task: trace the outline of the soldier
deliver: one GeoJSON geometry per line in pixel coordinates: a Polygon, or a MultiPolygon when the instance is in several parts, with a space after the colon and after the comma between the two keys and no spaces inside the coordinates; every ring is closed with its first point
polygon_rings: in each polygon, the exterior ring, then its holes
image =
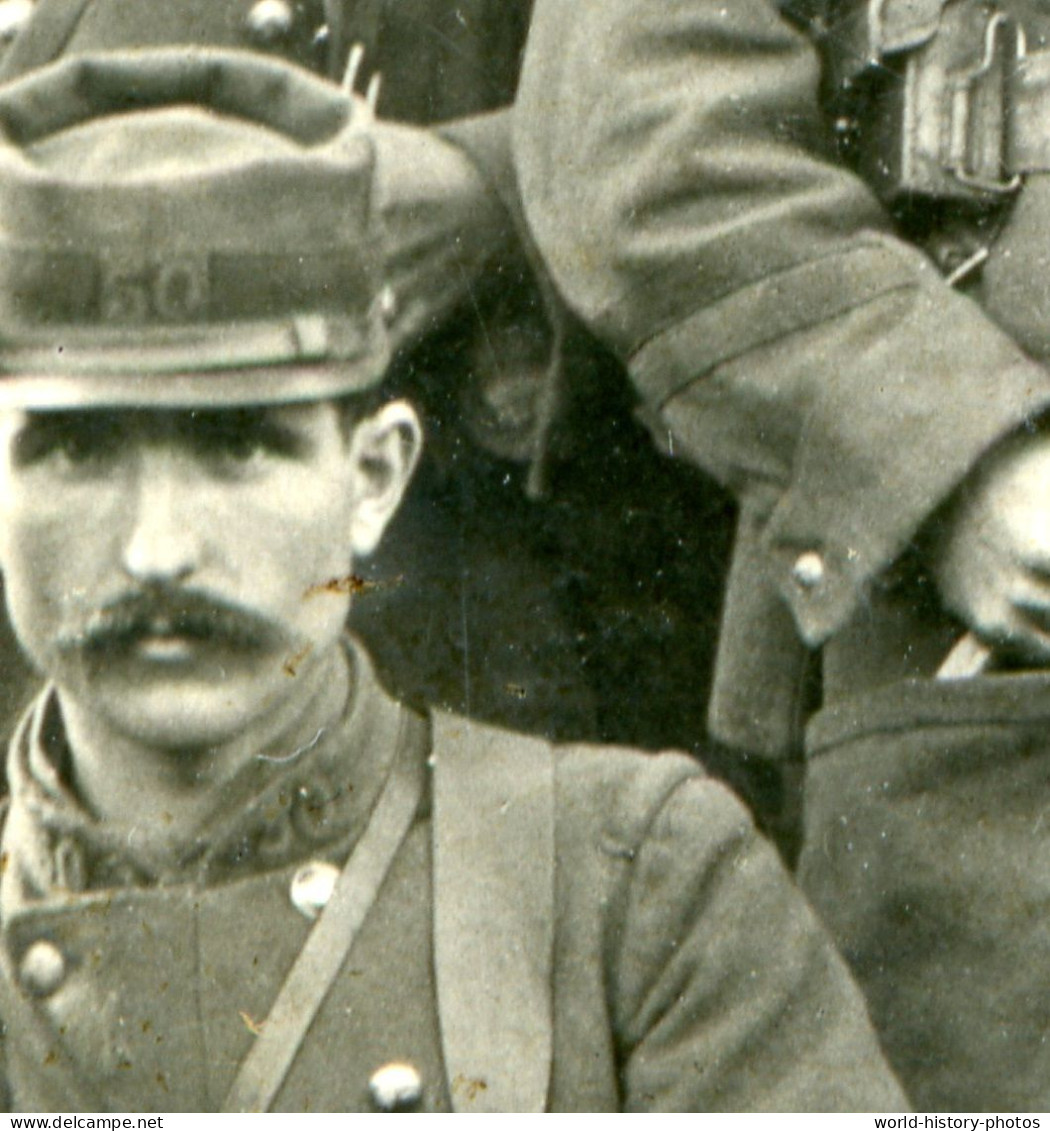
{"type": "MultiPolygon", "coordinates": [[[[547,574],[527,551],[505,556],[497,540],[478,532],[475,511],[459,497],[491,478],[490,471],[465,477],[460,474],[464,431],[441,402],[446,370],[433,365],[436,349],[420,362],[430,372],[425,409],[444,418],[434,434],[450,440],[432,444],[391,540],[401,543],[400,568],[408,583],[375,585],[356,609],[357,629],[371,638],[381,666],[406,694],[443,701],[536,730],[590,732],[594,726],[591,694],[579,677],[574,636],[553,608],[547,574]],[[403,638],[402,626],[411,620],[421,626],[411,639],[403,638]]],[[[128,5],[121,0],[0,0],[0,39],[6,46],[0,78],[10,79],[67,54],[178,44],[248,50],[294,63],[341,81],[350,67],[358,87],[380,97],[385,116],[427,123],[492,109],[511,98],[526,14],[501,4],[501,20],[482,19],[476,4],[461,5],[462,21],[441,12],[444,0],[391,4],[321,0],[186,0],[128,5]]],[[[503,207],[462,151],[471,131],[454,146],[422,131],[404,131],[382,155],[378,190],[387,224],[398,226],[405,262],[391,265],[389,280],[398,300],[397,334],[405,355],[399,366],[410,381],[417,361],[410,347],[471,295],[470,314],[455,321],[473,323],[475,305],[489,313],[480,269],[508,246],[503,207]],[[429,170],[428,178],[386,178],[385,168],[403,161],[429,170]],[[398,199],[387,197],[386,186],[396,185],[398,199]]],[[[16,718],[22,697],[17,651],[7,642],[0,718],[16,718]]],[[[489,490],[488,510],[504,506],[501,535],[517,529],[519,543],[526,536],[519,493],[489,490]],[[507,508],[501,494],[519,505],[507,508]]],[[[514,265],[503,254],[502,286],[516,286],[514,265]]],[[[275,199],[277,213],[290,205],[275,199]]]]}
{"type": "Polygon", "coordinates": [[[935,678],[976,672],[992,653],[1004,664],[1046,663],[1050,617],[1050,452],[1044,423],[1050,398],[1047,292],[1045,4],[928,0],[819,3],[610,1],[573,7],[538,0],[515,122],[525,208],[544,254],[570,302],[621,356],[681,455],[713,471],[737,493],[742,509],[715,681],[710,726],[724,740],[783,761],[801,757],[802,727],[812,716],[803,880],[860,975],[890,1057],[918,1106],[933,1110],[1041,1109],[1047,1103],[1044,788],[1041,729],[1048,709],[1038,675],[957,683],[935,678]],[[838,159],[836,137],[903,224],[910,246],[874,193],[838,159]],[[788,9],[824,47],[823,74],[816,50],[780,12],[788,9]]]}
{"type": "Polygon", "coordinates": [[[174,43],[246,48],[285,58],[340,81],[353,59],[360,90],[374,89],[382,116],[434,126],[426,162],[410,151],[380,154],[380,186],[397,185],[398,198],[382,202],[388,221],[404,229],[405,265],[391,280],[399,299],[398,335],[415,341],[423,330],[441,327],[418,348],[399,350],[398,372],[427,418],[431,441],[409,497],[375,566],[376,578],[389,577],[385,555],[396,556],[404,583],[374,586],[355,609],[356,627],[368,640],[382,671],[408,696],[445,702],[474,715],[535,732],[644,745],[700,747],[733,504],[710,478],[656,450],[636,416],[637,402],[619,364],[572,325],[534,281],[497,198],[517,217],[506,114],[480,114],[506,107],[513,97],[531,4],[526,0],[300,0],[178,0],[130,5],[121,0],[6,0],[0,9],[27,20],[0,69],[7,79],[66,54],[174,43]],[[442,178],[384,177],[389,160],[433,164],[444,142],[442,178]]]}
{"type": "Polygon", "coordinates": [[[354,563],[377,546],[416,465],[422,434],[415,409],[382,388],[390,353],[371,171],[384,132],[345,91],[301,71],[248,56],[182,51],[72,58],[0,91],[0,300],[5,335],[0,350],[0,553],[11,620],[27,653],[48,679],[11,744],[0,897],[0,996],[8,1087],[15,1108],[46,1110],[445,1110],[895,1109],[902,1102],[845,968],[741,806],[686,758],[549,744],[399,703],[381,689],[362,646],[343,635],[354,563]],[[275,223],[269,200],[289,191],[298,203],[275,223]]]}

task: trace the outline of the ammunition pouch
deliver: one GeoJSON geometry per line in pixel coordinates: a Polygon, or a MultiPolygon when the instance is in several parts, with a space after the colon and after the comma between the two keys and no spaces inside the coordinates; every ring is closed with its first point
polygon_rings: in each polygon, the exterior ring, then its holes
{"type": "Polygon", "coordinates": [[[1025,350],[1045,362],[1050,360],[1050,290],[1043,283],[1050,257],[1050,136],[1050,49],[1029,50],[1028,41],[1046,44],[1050,30],[1047,13],[1031,0],[847,0],[837,5],[831,0],[823,14],[806,25],[824,51],[824,98],[841,155],[867,181],[892,214],[904,236],[928,253],[952,285],[962,285],[1025,350]]]}
{"type": "Polygon", "coordinates": [[[993,0],[857,0],[807,26],[824,51],[824,97],[840,153],[870,185],[901,225],[905,235],[926,248],[953,284],[961,281],[987,259],[1027,175],[1050,172],[1050,50],[1028,51],[1025,19],[993,0]]]}
{"type": "Polygon", "coordinates": [[[1023,173],[1047,167],[1050,146],[1035,144],[1039,131],[1032,131],[1031,112],[1038,114],[1050,66],[1050,56],[1027,56],[1024,29],[1008,14],[977,0],[940,0],[906,5],[910,20],[890,17],[898,8],[889,0],[868,0],[825,36],[827,97],[840,150],[893,211],[907,210],[915,201],[947,201],[980,207],[997,206],[1017,191],[1023,173]]]}

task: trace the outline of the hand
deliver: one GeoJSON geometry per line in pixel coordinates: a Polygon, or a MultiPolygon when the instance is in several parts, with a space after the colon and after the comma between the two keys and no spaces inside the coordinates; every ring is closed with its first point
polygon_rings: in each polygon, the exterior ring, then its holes
{"type": "Polygon", "coordinates": [[[998,652],[1029,663],[1050,664],[1050,438],[1025,434],[1009,440],[986,457],[947,514],[946,526],[935,549],[932,570],[945,605],[968,625],[975,635],[998,652]]]}
{"type": "Polygon", "coordinates": [[[397,301],[392,330],[396,346],[424,334],[467,295],[479,271],[503,245],[508,233],[508,217],[498,196],[462,151],[425,128],[379,121],[373,126],[376,149],[376,202],[388,232],[388,256],[384,271],[397,301]]]}

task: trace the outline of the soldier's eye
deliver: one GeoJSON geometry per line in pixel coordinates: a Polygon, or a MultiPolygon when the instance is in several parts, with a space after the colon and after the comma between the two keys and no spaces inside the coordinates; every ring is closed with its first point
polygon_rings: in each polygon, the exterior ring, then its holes
{"type": "Polygon", "coordinates": [[[121,433],[110,414],[97,412],[82,411],[31,414],[15,435],[13,449],[14,462],[18,466],[29,466],[48,460],[59,460],[71,466],[102,465],[112,460],[121,450],[121,433]]]}
{"type": "Polygon", "coordinates": [[[280,422],[264,409],[248,409],[205,413],[192,413],[183,424],[183,439],[203,458],[234,464],[245,464],[264,458],[292,458],[302,450],[302,439],[295,430],[280,422]]]}

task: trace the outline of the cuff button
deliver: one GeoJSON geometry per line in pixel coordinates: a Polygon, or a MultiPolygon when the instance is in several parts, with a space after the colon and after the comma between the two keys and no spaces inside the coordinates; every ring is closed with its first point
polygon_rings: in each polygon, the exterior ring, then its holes
{"type": "Polygon", "coordinates": [[[792,568],[792,577],[798,586],[808,590],[816,588],[824,582],[826,575],[826,569],[823,559],[820,554],[811,551],[801,554],[795,562],[792,568]]]}

